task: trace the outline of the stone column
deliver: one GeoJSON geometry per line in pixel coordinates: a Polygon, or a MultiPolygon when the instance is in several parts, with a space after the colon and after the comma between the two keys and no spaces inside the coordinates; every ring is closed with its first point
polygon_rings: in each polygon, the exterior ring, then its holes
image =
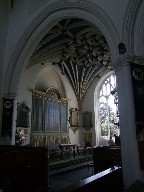
{"type": "Polygon", "coordinates": [[[126,56],[122,56],[117,59],[117,60],[114,65],[116,74],[117,82],[118,100],[119,104],[120,124],[120,128],[121,148],[122,161],[123,179],[125,188],[129,187],[132,184],[137,180],[139,180],[144,181],[143,173],[140,169],[139,156],[138,145],[136,137],[136,132],[135,113],[134,106],[133,89],[132,84],[131,71],[130,62],[134,62],[134,57],[126,56]]]}

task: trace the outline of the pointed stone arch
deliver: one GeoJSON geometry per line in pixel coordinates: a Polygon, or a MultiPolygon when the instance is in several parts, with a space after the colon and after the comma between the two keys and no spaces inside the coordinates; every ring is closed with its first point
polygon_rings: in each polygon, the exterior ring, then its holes
{"type": "Polygon", "coordinates": [[[123,25],[122,40],[122,42],[124,42],[126,46],[127,54],[130,55],[134,55],[143,56],[144,50],[144,45],[140,42],[143,42],[144,40],[144,32],[143,34],[144,28],[144,1],[142,0],[134,1],[136,0],[130,0],[129,5],[127,9],[124,21],[125,21],[123,25]]]}
{"type": "Polygon", "coordinates": [[[35,47],[42,37],[48,30],[54,26],[56,22],[64,18],[71,17],[75,17],[90,21],[101,30],[105,37],[109,45],[113,60],[117,57],[118,53],[117,46],[119,42],[119,36],[117,31],[111,20],[102,9],[92,2],[84,1],[76,2],[70,1],[66,3],[59,1],[54,3],[49,4],[43,8],[43,10],[37,15],[24,32],[23,36],[20,39],[15,49],[12,54],[8,64],[7,71],[4,81],[3,92],[3,97],[7,96],[10,97],[14,97],[16,96],[19,84],[19,81],[27,63],[35,47]]]}

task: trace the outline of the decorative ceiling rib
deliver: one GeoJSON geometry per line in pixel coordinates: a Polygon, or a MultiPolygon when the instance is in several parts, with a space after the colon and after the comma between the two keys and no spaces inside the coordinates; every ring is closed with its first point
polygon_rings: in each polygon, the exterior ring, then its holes
{"type": "Polygon", "coordinates": [[[99,29],[91,23],[80,19],[72,18],[64,19],[57,23],[42,39],[37,46],[35,50],[30,59],[26,69],[28,69],[36,65],[48,63],[59,66],[61,70],[63,75],[67,75],[72,85],[78,101],[81,103],[89,87],[95,78],[100,76],[105,70],[112,70],[112,67],[110,66],[111,60],[111,56],[110,52],[109,47],[103,35],[99,29]]]}

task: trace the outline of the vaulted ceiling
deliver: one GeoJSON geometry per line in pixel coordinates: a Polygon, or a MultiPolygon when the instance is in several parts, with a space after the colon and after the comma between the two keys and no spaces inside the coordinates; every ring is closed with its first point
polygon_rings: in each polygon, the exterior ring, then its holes
{"type": "Polygon", "coordinates": [[[91,23],[81,19],[71,18],[67,18],[69,19],[64,19],[59,22],[51,29],[48,32],[41,40],[38,44],[30,59],[26,69],[28,69],[36,65],[43,65],[46,63],[50,63],[53,65],[58,65],[60,68],[63,75],[67,75],[71,83],[75,93],[78,101],[82,101],[88,89],[92,82],[96,77],[99,78],[105,70],[112,70],[112,67],[110,66],[111,60],[111,56],[110,52],[109,47],[105,38],[100,30],[95,26],[91,23]]]}

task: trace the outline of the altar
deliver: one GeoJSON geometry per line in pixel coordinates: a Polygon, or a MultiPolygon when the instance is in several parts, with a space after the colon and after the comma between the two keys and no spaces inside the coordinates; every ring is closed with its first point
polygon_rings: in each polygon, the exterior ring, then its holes
{"type": "Polygon", "coordinates": [[[61,153],[61,158],[62,160],[64,156],[67,155],[69,157],[71,154],[75,159],[75,157],[77,150],[77,144],[59,144],[59,148],[61,153]]]}

